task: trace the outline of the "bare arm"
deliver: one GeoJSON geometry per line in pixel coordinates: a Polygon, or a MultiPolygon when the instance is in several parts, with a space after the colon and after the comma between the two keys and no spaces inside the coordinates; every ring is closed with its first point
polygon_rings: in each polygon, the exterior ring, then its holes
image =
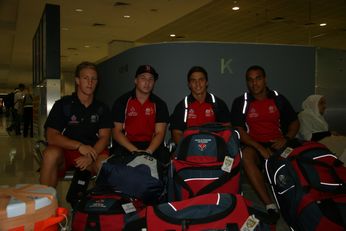
{"type": "Polygon", "coordinates": [[[67,137],[62,135],[58,130],[48,127],[46,131],[47,140],[49,145],[53,145],[64,149],[71,150],[78,150],[78,147],[79,149],[81,143],[79,141],[73,140],[67,137]]]}
{"type": "Polygon", "coordinates": [[[133,145],[123,133],[123,123],[115,122],[114,121],[113,135],[114,139],[122,146],[126,148],[129,152],[138,151],[137,147],[133,145]]]}
{"type": "Polygon", "coordinates": [[[181,139],[182,139],[183,135],[183,131],[177,129],[173,129],[172,132],[171,136],[172,135],[173,142],[176,144],[178,144],[181,139]]]}
{"type": "Polygon", "coordinates": [[[48,127],[46,131],[47,140],[49,145],[53,145],[59,147],[63,149],[71,150],[75,150],[79,152],[82,156],[76,159],[76,167],[80,168],[81,170],[85,170],[89,164],[91,164],[93,159],[95,160],[97,155],[96,151],[92,146],[83,144],[81,142],[74,140],[62,135],[58,130],[48,127]]]}
{"type": "Polygon", "coordinates": [[[272,146],[271,147],[276,150],[278,150],[284,147],[287,143],[287,139],[291,139],[295,138],[295,137],[299,130],[300,125],[298,119],[296,119],[289,124],[287,133],[286,133],[285,137],[283,137],[272,141],[274,142],[272,146]]]}
{"type": "Polygon", "coordinates": [[[270,154],[270,150],[264,147],[259,143],[253,140],[242,127],[237,127],[235,128],[239,131],[240,135],[241,142],[247,145],[252,147],[258,151],[265,159],[269,158],[270,154]]]}
{"type": "Polygon", "coordinates": [[[157,148],[161,145],[164,139],[166,131],[167,123],[156,123],[155,126],[155,132],[154,134],[151,142],[147,149],[144,151],[151,153],[155,152],[157,148]]]}
{"type": "Polygon", "coordinates": [[[98,136],[99,139],[98,140],[94,146],[94,150],[95,149],[97,154],[101,153],[104,149],[106,149],[109,144],[111,132],[111,129],[109,128],[101,128],[103,129],[99,129],[98,136]]]}

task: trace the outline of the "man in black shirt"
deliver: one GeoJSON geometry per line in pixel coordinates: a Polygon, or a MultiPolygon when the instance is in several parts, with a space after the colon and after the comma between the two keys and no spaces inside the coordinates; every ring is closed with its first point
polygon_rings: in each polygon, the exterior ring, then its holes
{"type": "Polygon", "coordinates": [[[46,134],[48,145],[44,152],[40,175],[40,183],[51,186],[56,187],[58,180],[58,176],[62,176],[67,169],[74,167],[82,171],[87,170],[91,172],[97,172],[101,165],[101,162],[107,158],[109,154],[107,147],[109,143],[112,125],[109,110],[107,106],[94,98],[94,93],[98,80],[96,65],[88,62],[83,62],[77,66],[75,76],[76,88],[76,92],[70,96],[66,96],[56,102],[50,112],[45,124],[46,134]]]}

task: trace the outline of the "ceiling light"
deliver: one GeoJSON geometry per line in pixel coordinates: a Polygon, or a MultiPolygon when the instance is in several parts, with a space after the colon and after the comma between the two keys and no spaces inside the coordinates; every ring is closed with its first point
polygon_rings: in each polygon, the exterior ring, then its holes
{"type": "Polygon", "coordinates": [[[66,27],[62,27],[61,30],[66,31],[68,31],[70,29],[66,27]]]}
{"type": "Polygon", "coordinates": [[[321,23],[320,26],[323,27],[327,25],[327,23],[321,23]]]}
{"type": "Polygon", "coordinates": [[[84,45],[85,48],[90,48],[90,45],[84,45]]]}
{"type": "Polygon", "coordinates": [[[234,3],[232,9],[232,10],[236,11],[240,9],[240,8],[237,1],[234,1],[234,3]]]}
{"type": "Polygon", "coordinates": [[[127,19],[131,17],[130,15],[124,15],[123,18],[127,18],[127,19]]]}
{"type": "Polygon", "coordinates": [[[170,34],[170,37],[176,37],[176,35],[174,34],[170,34]]]}
{"type": "Polygon", "coordinates": [[[83,12],[83,9],[78,8],[74,10],[77,12],[83,12]]]}

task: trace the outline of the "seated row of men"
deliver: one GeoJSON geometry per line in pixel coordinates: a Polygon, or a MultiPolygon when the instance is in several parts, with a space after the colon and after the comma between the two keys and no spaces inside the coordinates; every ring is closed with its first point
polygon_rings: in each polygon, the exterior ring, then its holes
{"type": "Polygon", "coordinates": [[[235,99],[230,112],[225,102],[207,91],[208,85],[208,74],[203,67],[196,66],[191,68],[187,75],[187,81],[191,94],[179,102],[170,117],[166,103],[152,92],[159,75],[151,65],[142,65],[137,69],[134,81],[135,85],[134,89],[115,100],[111,113],[106,105],[94,99],[94,92],[99,78],[96,67],[93,63],[83,62],[77,66],[75,74],[76,92],[70,96],[65,96],[54,104],[45,124],[48,146],[44,152],[44,157],[41,169],[40,183],[56,187],[59,175],[71,167],[97,172],[102,163],[109,155],[108,146],[111,134],[116,142],[116,152],[128,152],[143,151],[153,155],[159,159],[167,126],[169,122],[173,141],[177,144],[182,137],[185,128],[212,122],[220,122],[234,126],[239,130],[244,147],[243,152],[243,166],[251,183],[265,205],[269,213],[277,216],[277,209],[270,197],[265,186],[265,182],[258,165],[260,161],[269,157],[273,150],[281,149],[286,145],[287,141],[295,137],[299,129],[299,124],[295,111],[285,97],[272,90],[268,89],[265,71],[261,66],[250,66],[246,72],[247,93],[235,99]]]}

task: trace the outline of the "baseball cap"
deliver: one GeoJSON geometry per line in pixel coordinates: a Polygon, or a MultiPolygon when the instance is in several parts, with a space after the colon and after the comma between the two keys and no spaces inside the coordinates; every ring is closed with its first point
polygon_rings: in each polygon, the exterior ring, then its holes
{"type": "Polygon", "coordinates": [[[159,75],[158,74],[155,70],[151,65],[143,65],[139,66],[136,72],[136,77],[141,74],[144,73],[149,73],[153,75],[155,80],[157,80],[159,75]]]}

